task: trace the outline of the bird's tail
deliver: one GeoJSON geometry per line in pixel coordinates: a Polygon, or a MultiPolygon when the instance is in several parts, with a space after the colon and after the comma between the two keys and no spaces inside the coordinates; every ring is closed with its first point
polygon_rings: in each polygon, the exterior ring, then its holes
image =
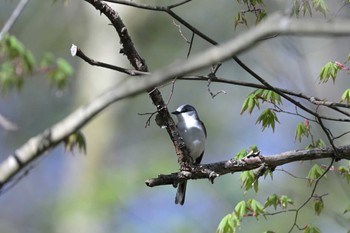
{"type": "Polygon", "coordinates": [[[185,197],[186,191],[187,181],[185,181],[180,183],[179,182],[178,187],[175,199],[175,204],[178,204],[183,205],[185,201],[185,197]]]}

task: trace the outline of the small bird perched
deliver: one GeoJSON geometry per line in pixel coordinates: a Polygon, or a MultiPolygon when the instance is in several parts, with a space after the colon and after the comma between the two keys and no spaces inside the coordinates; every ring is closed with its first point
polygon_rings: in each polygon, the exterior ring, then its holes
{"type": "MultiPolygon", "coordinates": [[[[183,139],[187,149],[189,150],[189,155],[191,156],[193,164],[200,164],[204,153],[207,134],[206,129],[203,123],[199,118],[196,109],[190,105],[186,104],[178,107],[172,114],[176,115],[178,121],[177,126],[180,135],[183,139]]],[[[187,181],[179,183],[175,199],[175,203],[183,205],[185,200],[185,196],[187,181]]]]}

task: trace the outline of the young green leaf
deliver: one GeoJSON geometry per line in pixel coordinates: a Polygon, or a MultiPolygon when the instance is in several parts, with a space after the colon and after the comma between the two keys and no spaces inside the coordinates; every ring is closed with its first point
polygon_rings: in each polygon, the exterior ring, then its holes
{"type": "Polygon", "coordinates": [[[66,150],[72,152],[73,152],[76,147],[80,152],[86,154],[86,141],[84,135],[80,132],[76,132],[68,136],[64,141],[64,145],[66,150]]]}
{"type": "Polygon", "coordinates": [[[264,208],[268,207],[269,206],[273,206],[275,209],[275,211],[278,205],[284,209],[285,209],[289,206],[287,205],[293,205],[293,200],[287,196],[285,195],[277,196],[279,195],[273,194],[268,197],[265,203],[264,208]]]}
{"type": "Polygon", "coordinates": [[[274,132],[276,122],[280,123],[275,112],[273,110],[269,109],[265,109],[259,116],[256,122],[257,123],[262,123],[262,130],[264,130],[268,127],[271,127],[274,132]]]}
{"type": "Polygon", "coordinates": [[[313,225],[309,225],[304,229],[303,233],[321,233],[320,229],[313,225]]]}
{"type": "Polygon", "coordinates": [[[301,141],[301,140],[303,136],[308,137],[310,133],[310,130],[308,125],[304,122],[299,122],[296,128],[295,137],[295,141],[297,138],[300,143],[301,141]]]}
{"type": "Polygon", "coordinates": [[[281,195],[280,198],[280,204],[283,209],[285,209],[289,206],[287,205],[293,205],[294,203],[294,201],[292,199],[285,195],[281,195]]]}
{"type": "Polygon", "coordinates": [[[324,208],[324,203],[322,198],[315,198],[314,201],[314,209],[317,216],[318,214],[318,217],[324,208]]]}
{"type": "Polygon", "coordinates": [[[345,90],[341,97],[340,102],[344,102],[344,101],[348,104],[350,104],[350,89],[346,89],[348,90],[345,90]]]}
{"type": "Polygon", "coordinates": [[[326,83],[331,77],[334,83],[336,79],[337,73],[341,68],[334,62],[328,62],[321,70],[321,71],[319,75],[320,79],[320,83],[326,83]]]}
{"type": "Polygon", "coordinates": [[[257,16],[256,14],[256,19],[255,24],[257,24],[263,20],[267,15],[266,11],[262,9],[263,10],[258,11],[257,16]]]}
{"type": "Polygon", "coordinates": [[[254,215],[257,219],[258,217],[258,216],[265,213],[265,210],[263,205],[258,201],[254,199],[249,199],[247,202],[248,209],[253,212],[253,217],[254,215]]]}
{"type": "MultiPolygon", "coordinates": [[[[311,17],[312,15],[312,11],[311,6],[309,1],[302,1],[301,10],[301,12],[302,10],[304,17],[307,11],[311,17]]],[[[295,0],[297,1],[299,0],[295,0]]]]}
{"type": "Polygon", "coordinates": [[[236,29],[239,24],[243,24],[247,26],[248,28],[248,25],[246,17],[245,18],[245,13],[241,11],[241,12],[238,13],[234,19],[234,27],[235,31],[236,29]]]}
{"type": "Polygon", "coordinates": [[[317,139],[319,140],[316,140],[315,145],[316,148],[322,148],[326,147],[326,146],[325,142],[321,139],[317,139]]]}
{"type": "Polygon", "coordinates": [[[242,200],[241,202],[240,200],[240,202],[236,204],[234,212],[238,218],[240,218],[244,217],[247,213],[247,207],[246,202],[242,200]]]}
{"type": "Polygon", "coordinates": [[[350,160],[349,162],[348,167],[343,166],[339,166],[337,170],[339,171],[337,172],[341,172],[340,173],[346,180],[349,185],[350,181],[350,160]]]}
{"type": "MultiPolygon", "coordinates": [[[[244,190],[246,192],[251,189],[256,181],[256,179],[254,175],[253,171],[245,171],[241,173],[240,178],[240,179],[242,183],[242,187],[244,190]]],[[[256,190],[256,187],[253,188],[256,190]]]]}
{"type": "Polygon", "coordinates": [[[238,160],[244,158],[247,154],[247,153],[246,149],[243,149],[239,151],[234,157],[234,159],[238,160]]]}
{"type": "MultiPolygon", "coordinates": [[[[324,173],[324,169],[319,166],[320,165],[315,164],[310,170],[307,176],[308,182],[309,185],[311,186],[315,180],[319,178],[324,173]]],[[[325,176],[326,178],[326,175],[325,176]]]]}
{"type": "Polygon", "coordinates": [[[265,208],[271,206],[273,206],[276,211],[276,209],[279,203],[279,199],[278,195],[274,194],[273,194],[269,196],[265,202],[264,207],[265,208]]]}
{"type": "Polygon", "coordinates": [[[349,212],[350,212],[350,203],[344,211],[343,214],[345,214],[349,212]]]}
{"type": "Polygon", "coordinates": [[[250,94],[249,94],[246,98],[243,104],[241,109],[241,113],[239,114],[243,114],[247,109],[250,114],[251,114],[254,108],[255,107],[260,108],[260,105],[258,100],[254,92],[250,94]]]}
{"type": "Polygon", "coordinates": [[[232,219],[233,216],[230,213],[223,218],[219,224],[218,229],[217,227],[216,233],[235,233],[236,231],[236,226],[234,226],[234,221],[232,219]]]}
{"type": "Polygon", "coordinates": [[[62,58],[58,58],[56,62],[56,68],[52,69],[48,74],[48,78],[50,79],[52,85],[56,87],[60,90],[64,89],[67,85],[69,81],[69,75],[70,77],[73,73],[73,69],[69,63],[65,60],[62,58]]]}
{"type": "Polygon", "coordinates": [[[312,2],[313,6],[316,11],[321,12],[326,18],[326,15],[328,12],[329,11],[327,6],[324,0],[312,0],[312,2]]]}

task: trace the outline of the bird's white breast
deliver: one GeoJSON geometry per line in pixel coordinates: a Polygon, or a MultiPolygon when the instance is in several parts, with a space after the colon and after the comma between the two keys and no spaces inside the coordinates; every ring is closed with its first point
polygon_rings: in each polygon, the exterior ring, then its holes
{"type": "Polygon", "coordinates": [[[190,117],[183,121],[181,121],[177,124],[178,130],[179,128],[180,135],[183,139],[186,145],[186,146],[190,151],[190,155],[194,160],[198,158],[203,152],[205,148],[205,144],[206,138],[204,130],[201,125],[199,121],[194,118],[190,117]]]}

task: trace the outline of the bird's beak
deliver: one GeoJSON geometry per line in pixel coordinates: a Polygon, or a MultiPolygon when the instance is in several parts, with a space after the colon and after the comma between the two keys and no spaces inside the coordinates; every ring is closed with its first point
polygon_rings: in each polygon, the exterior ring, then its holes
{"type": "Polygon", "coordinates": [[[175,115],[176,115],[180,113],[181,112],[176,111],[172,111],[174,112],[170,112],[175,115]]]}

